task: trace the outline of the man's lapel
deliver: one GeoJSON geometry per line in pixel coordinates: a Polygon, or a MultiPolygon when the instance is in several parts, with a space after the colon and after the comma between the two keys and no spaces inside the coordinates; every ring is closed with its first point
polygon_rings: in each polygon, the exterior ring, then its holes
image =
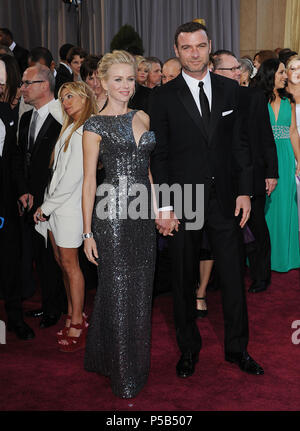
{"type": "Polygon", "coordinates": [[[53,120],[53,118],[50,113],[48,115],[41,128],[36,138],[32,153],[32,157],[34,156],[38,149],[41,143],[41,142],[45,136],[53,120]]]}
{"type": "Polygon", "coordinates": [[[206,141],[208,138],[203,122],[202,118],[189,88],[181,74],[180,74],[177,79],[178,88],[177,92],[178,96],[185,108],[187,112],[193,120],[194,122],[201,132],[206,141]]]}
{"type": "Polygon", "coordinates": [[[25,112],[22,117],[26,118],[26,119],[23,124],[24,124],[24,127],[20,128],[19,129],[19,136],[18,141],[20,146],[24,152],[25,153],[27,152],[28,144],[28,140],[29,128],[33,110],[32,110],[25,112]]]}
{"type": "Polygon", "coordinates": [[[214,73],[210,73],[211,80],[212,98],[211,112],[209,132],[209,142],[211,141],[213,133],[216,128],[218,122],[221,117],[222,113],[223,99],[223,83],[219,80],[217,79],[215,74],[214,73]]]}

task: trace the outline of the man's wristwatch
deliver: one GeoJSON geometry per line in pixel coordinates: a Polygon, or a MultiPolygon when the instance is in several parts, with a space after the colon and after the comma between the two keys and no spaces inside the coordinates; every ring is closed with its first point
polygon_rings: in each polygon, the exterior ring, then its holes
{"type": "Polygon", "coordinates": [[[83,240],[90,238],[93,238],[93,233],[91,232],[89,233],[83,233],[82,236],[83,240]]]}

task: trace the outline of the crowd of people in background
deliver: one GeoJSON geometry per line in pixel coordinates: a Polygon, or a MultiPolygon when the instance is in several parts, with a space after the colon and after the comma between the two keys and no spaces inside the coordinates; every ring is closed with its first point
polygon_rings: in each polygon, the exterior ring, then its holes
{"type": "MultiPolygon", "coordinates": [[[[34,47],[29,51],[16,43],[9,28],[0,28],[0,216],[5,220],[0,232],[0,296],[4,299],[8,328],[24,341],[35,338],[34,330],[24,321],[22,302],[33,296],[39,283],[41,290],[41,308],[26,311],[26,317],[40,317],[40,329],[56,325],[64,313],[64,326],[57,334],[57,342],[61,352],[72,352],[85,347],[87,337],[86,369],[111,375],[113,390],[119,397],[133,397],[144,384],[149,367],[148,361],[136,381],[133,377],[139,366],[132,357],[132,368],[127,364],[122,378],[118,380],[118,366],[105,350],[109,348],[109,334],[98,334],[98,326],[108,324],[104,322],[104,305],[108,304],[115,326],[118,314],[126,313],[120,304],[126,295],[132,295],[125,303],[137,313],[141,292],[129,293],[123,279],[125,273],[133,272],[131,283],[144,286],[143,310],[131,324],[138,339],[144,335],[136,327],[145,328],[145,342],[141,350],[122,327],[121,341],[128,345],[138,360],[149,355],[150,332],[151,288],[163,291],[170,288],[172,267],[168,253],[168,242],[181,229],[175,218],[170,230],[160,223],[155,235],[152,231],[154,225],[106,222],[93,231],[91,225],[96,189],[109,179],[113,181],[125,174],[145,182],[147,189],[153,181],[148,167],[155,140],[163,140],[159,127],[173,127],[170,115],[158,120],[159,98],[168,97],[174,83],[178,83],[189,67],[184,61],[179,38],[175,56],[164,61],[154,56],[146,57],[118,51],[111,54],[88,53],[80,47],[67,43],[59,48],[60,62],[57,66],[48,47],[34,47]],[[84,290],[97,287],[96,310],[90,324],[84,310],[84,290]],[[139,241],[139,237],[145,241],[135,253],[130,252],[129,238],[139,241]],[[105,247],[103,258],[105,269],[97,269],[100,261],[94,236],[99,247],[105,247]],[[133,156],[143,161],[139,168],[131,166],[133,156]],[[132,144],[129,154],[122,137],[132,144]],[[102,290],[105,285],[111,290],[109,298],[102,290]],[[97,337],[102,340],[95,348],[97,337]],[[104,356],[98,364],[98,355],[104,356]],[[113,302],[120,307],[113,309],[113,302]]],[[[299,229],[300,217],[300,56],[291,49],[262,50],[253,57],[238,58],[233,52],[223,49],[209,53],[207,66],[211,76],[222,76],[220,83],[231,81],[232,94],[239,89],[240,134],[245,136],[253,167],[253,183],[250,218],[242,222],[244,265],[248,266],[251,279],[249,293],[261,293],[271,285],[271,271],[285,272],[300,267],[299,229]]],[[[206,290],[222,288],[223,279],[211,235],[211,226],[203,225],[193,300],[195,317],[205,318],[208,313],[206,290]]],[[[204,97],[196,84],[195,90],[190,89],[204,116],[203,99],[208,105],[208,120],[215,102],[215,86],[210,94],[204,81],[204,97]]],[[[176,373],[181,377],[192,375],[198,358],[194,351],[188,359],[184,351],[176,373]]],[[[253,374],[263,374],[262,368],[244,357],[237,360],[240,368],[253,374]]],[[[206,31],[205,27],[182,27],[180,35],[192,35],[206,31]]],[[[192,43],[186,47],[195,63],[199,54],[192,43]]],[[[229,120],[233,108],[222,113],[224,122],[229,120]]],[[[182,169],[188,169],[185,165],[185,154],[182,152],[182,169]]],[[[153,167],[158,157],[155,152],[153,167]]]]}

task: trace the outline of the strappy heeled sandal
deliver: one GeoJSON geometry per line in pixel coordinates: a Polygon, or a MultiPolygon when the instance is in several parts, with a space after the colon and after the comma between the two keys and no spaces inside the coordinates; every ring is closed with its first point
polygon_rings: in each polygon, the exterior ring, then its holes
{"type": "MultiPolygon", "coordinates": [[[[208,313],[208,309],[202,310],[197,309],[197,317],[202,318],[206,317],[208,313]]],[[[205,301],[206,304],[206,297],[198,297],[195,299],[205,301]]]]}
{"type": "Polygon", "coordinates": [[[66,326],[66,321],[69,320],[71,321],[72,316],[71,315],[67,315],[65,320],[65,324],[64,328],[57,332],[56,335],[58,342],[66,337],[69,330],[69,326],[66,326]]]}
{"type": "Polygon", "coordinates": [[[71,322],[70,328],[81,330],[81,332],[79,336],[70,336],[68,335],[62,340],[66,342],[64,343],[59,343],[59,350],[63,352],[74,352],[79,350],[85,348],[85,344],[88,325],[88,324],[84,318],[81,324],[72,324],[71,322]]]}
{"type": "MultiPolygon", "coordinates": [[[[65,327],[58,332],[57,331],[56,337],[57,335],[57,341],[59,342],[61,340],[65,339],[68,334],[69,329],[70,327],[65,325],[65,327]]],[[[83,311],[82,315],[86,325],[88,328],[88,320],[87,322],[88,317],[83,311]]],[[[66,321],[69,320],[71,321],[72,316],[71,315],[67,315],[66,317],[66,321]]]]}

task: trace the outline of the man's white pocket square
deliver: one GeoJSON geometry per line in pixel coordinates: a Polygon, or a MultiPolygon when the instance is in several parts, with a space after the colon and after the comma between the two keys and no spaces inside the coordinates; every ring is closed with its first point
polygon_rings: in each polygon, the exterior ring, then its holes
{"type": "Polygon", "coordinates": [[[12,121],[8,124],[11,126],[15,125],[14,124],[14,121],[12,121]]]}
{"type": "Polygon", "coordinates": [[[230,111],[226,111],[222,112],[222,115],[223,117],[228,115],[232,113],[234,111],[232,110],[228,110],[230,111]]]}

